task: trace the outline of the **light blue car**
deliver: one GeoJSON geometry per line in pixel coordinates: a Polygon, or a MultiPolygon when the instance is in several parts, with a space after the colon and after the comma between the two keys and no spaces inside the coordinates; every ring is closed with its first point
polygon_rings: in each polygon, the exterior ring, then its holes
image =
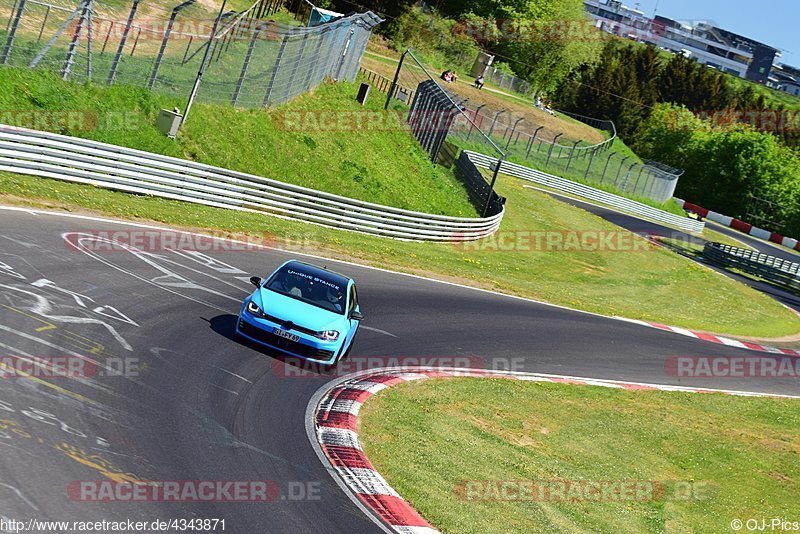
{"type": "Polygon", "coordinates": [[[249,280],[258,288],[244,300],[236,325],[236,333],[247,339],[290,355],[304,358],[310,361],[326,365],[336,365],[340,359],[348,355],[363,315],[361,314],[354,280],[340,274],[301,261],[291,260],[282,265],[264,281],[256,276],[249,280]]]}

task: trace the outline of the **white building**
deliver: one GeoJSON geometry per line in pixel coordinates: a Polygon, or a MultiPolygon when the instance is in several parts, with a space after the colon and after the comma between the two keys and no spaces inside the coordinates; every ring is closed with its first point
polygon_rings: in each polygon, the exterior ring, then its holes
{"type": "Polygon", "coordinates": [[[699,62],[724,72],[761,83],[767,83],[773,62],[780,51],[775,48],[704,22],[686,23],[659,16],[650,19],[640,10],[629,8],[617,0],[584,0],[586,10],[595,21],[597,27],[609,33],[654,45],[669,51],[691,57],[699,62]]]}

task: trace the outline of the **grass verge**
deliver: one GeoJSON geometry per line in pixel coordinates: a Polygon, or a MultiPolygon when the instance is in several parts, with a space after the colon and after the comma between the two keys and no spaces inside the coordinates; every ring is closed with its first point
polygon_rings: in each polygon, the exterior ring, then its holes
{"type": "MultiPolygon", "coordinates": [[[[228,106],[195,104],[183,130],[176,142],[168,139],[155,128],[158,109],[185,105],[184,101],[128,86],[99,87],[64,82],[52,73],[15,68],[3,68],[0,79],[0,123],[27,126],[25,111],[41,112],[34,117],[48,118],[48,113],[70,113],[76,120],[64,120],[56,132],[191,160],[245,172],[367,201],[430,213],[469,217],[478,216],[464,188],[451,171],[432,163],[413,137],[401,128],[346,128],[367,111],[382,111],[382,98],[373,96],[363,108],[355,101],[358,85],[353,83],[324,84],[311,94],[307,94],[273,110],[241,110],[228,106]],[[325,127],[332,120],[335,127],[325,127]]],[[[34,121],[33,128],[43,129],[34,121]]]]}
{"type": "MultiPolygon", "coordinates": [[[[461,379],[410,382],[385,390],[369,400],[361,410],[359,435],[368,457],[390,484],[435,526],[446,532],[729,532],[732,519],[784,517],[795,521],[799,512],[796,496],[800,490],[800,413],[797,400],[640,391],[622,391],[609,388],[525,382],[502,379],[461,379]],[[540,498],[483,500],[500,481],[538,481],[541,487],[558,480],[579,488],[582,481],[641,481],[640,489],[652,481],[653,493],[643,491],[642,501],[610,498],[599,502],[586,499],[560,503],[555,492],[540,498]],[[682,498],[683,481],[693,490],[693,497],[682,498]]],[[[516,495],[513,484],[508,494],[516,495]]]]}
{"type": "Polygon", "coordinates": [[[553,200],[549,195],[522,187],[519,180],[500,177],[497,191],[510,199],[500,234],[473,244],[436,244],[398,241],[334,230],[253,213],[245,213],[122,193],[41,178],[0,174],[0,201],[79,208],[128,219],[151,221],[193,229],[209,229],[254,236],[268,234],[306,252],[356,260],[360,263],[445,279],[595,312],[732,335],[768,338],[790,336],[800,331],[800,318],[772,299],[647,242],[590,213],[553,200]],[[628,244],[616,250],[576,250],[575,246],[536,247],[536,235],[573,236],[583,231],[598,232],[628,244]]]}

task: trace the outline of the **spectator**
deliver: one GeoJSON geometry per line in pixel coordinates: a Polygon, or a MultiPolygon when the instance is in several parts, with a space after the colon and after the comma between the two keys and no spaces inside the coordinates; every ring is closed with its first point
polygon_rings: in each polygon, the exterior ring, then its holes
{"type": "Polygon", "coordinates": [[[476,78],[475,83],[475,87],[479,90],[483,88],[484,84],[484,75],[480,75],[476,78]]]}

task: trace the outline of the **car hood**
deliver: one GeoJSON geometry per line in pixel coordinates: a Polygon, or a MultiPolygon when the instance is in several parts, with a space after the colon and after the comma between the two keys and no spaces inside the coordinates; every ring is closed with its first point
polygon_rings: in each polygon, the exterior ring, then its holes
{"type": "Polygon", "coordinates": [[[293,298],[276,293],[261,287],[254,295],[256,302],[266,314],[274,316],[284,321],[290,321],[296,325],[317,331],[330,330],[337,330],[345,326],[347,320],[345,316],[305,303],[293,298]]]}

